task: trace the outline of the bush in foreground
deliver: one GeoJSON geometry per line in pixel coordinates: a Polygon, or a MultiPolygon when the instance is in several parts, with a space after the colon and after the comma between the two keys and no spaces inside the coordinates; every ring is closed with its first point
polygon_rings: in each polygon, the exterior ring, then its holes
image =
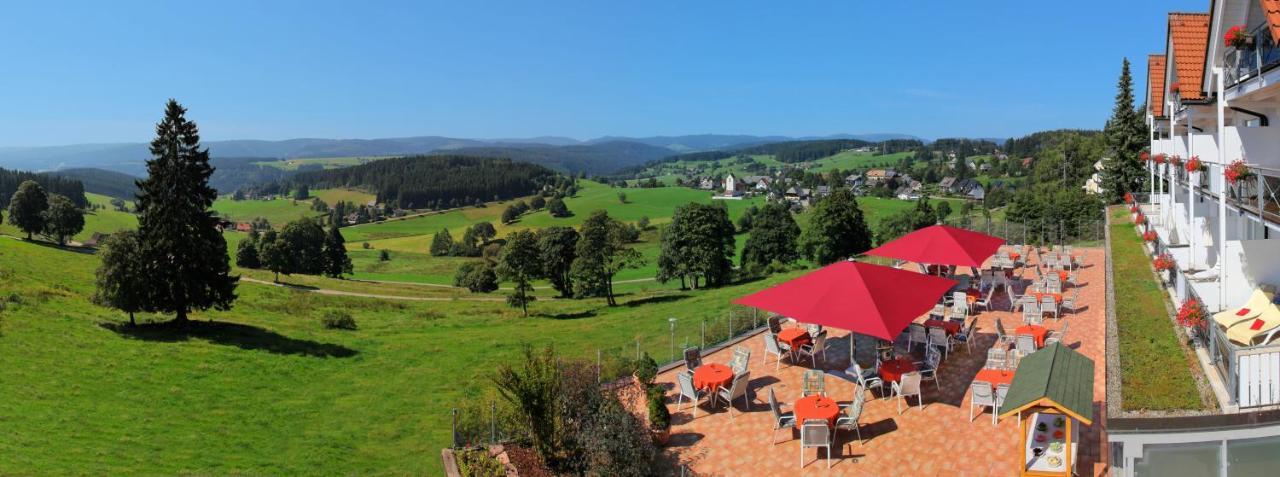
{"type": "Polygon", "coordinates": [[[357,330],[357,325],[353,317],[347,312],[339,310],[327,310],[321,317],[321,322],[326,329],[331,329],[357,330]]]}

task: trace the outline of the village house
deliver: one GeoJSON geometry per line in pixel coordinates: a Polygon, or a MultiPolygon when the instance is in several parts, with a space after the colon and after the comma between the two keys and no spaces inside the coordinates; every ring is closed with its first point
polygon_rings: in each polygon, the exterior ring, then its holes
{"type": "Polygon", "coordinates": [[[892,169],[870,169],[865,176],[865,182],[867,187],[873,187],[894,178],[896,176],[896,172],[892,169]]]}

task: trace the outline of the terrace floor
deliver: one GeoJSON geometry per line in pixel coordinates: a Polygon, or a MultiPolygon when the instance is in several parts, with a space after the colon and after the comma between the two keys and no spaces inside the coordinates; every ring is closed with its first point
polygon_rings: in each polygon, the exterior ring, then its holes
{"type": "MultiPolygon", "coordinates": [[[[668,386],[672,419],[671,437],[666,452],[698,475],[791,475],[797,472],[803,455],[803,474],[856,475],[935,475],[958,476],[1017,475],[1021,468],[1022,451],[1017,418],[1010,417],[992,426],[990,411],[982,412],[969,422],[969,386],[976,373],[984,366],[986,351],[995,341],[995,319],[1000,318],[1009,332],[1021,324],[1021,316],[1008,311],[1008,297],[997,292],[994,311],[978,312],[978,338],[970,355],[962,345],[953,351],[939,369],[940,387],[924,381],[924,407],[905,408],[899,415],[893,400],[869,396],[860,421],[863,444],[852,431],[839,431],[829,471],[822,449],[807,449],[801,454],[797,430],[787,429],[774,432],[767,391],[773,389],[785,413],[801,395],[802,373],[811,366],[807,361],[797,366],[785,360],[778,371],[772,357],[764,364],[764,339],[754,335],[739,344],[751,349],[750,408],[743,412],[740,400],[730,412],[722,405],[701,405],[695,419],[687,401],[678,413],[676,407],[675,379],[682,366],[659,375],[657,382],[668,386]]],[[[1064,315],[1071,327],[1063,343],[1094,360],[1094,424],[1082,430],[1076,469],[1078,476],[1106,474],[1105,414],[1105,279],[1104,250],[1097,248],[1087,250],[1087,261],[1079,272],[1081,313],[1064,315]]],[[[855,385],[836,375],[849,366],[849,333],[829,328],[826,360],[819,359],[818,367],[827,371],[826,394],[842,404],[851,401],[855,385]]],[[[728,363],[733,356],[730,347],[702,357],[705,363],[728,363]]],[[[1045,327],[1059,329],[1061,323],[1047,317],[1045,327]]]]}

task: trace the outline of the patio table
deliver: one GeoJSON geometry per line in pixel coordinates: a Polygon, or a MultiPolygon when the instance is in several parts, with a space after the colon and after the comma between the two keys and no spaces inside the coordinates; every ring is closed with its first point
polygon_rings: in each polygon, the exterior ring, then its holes
{"type": "Polygon", "coordinates": [[[1061,282],[1066,282],[1069,275],[1069,271],[1060,270],[1056,272],[1058,276],[1059,277],[1061,282]]]}
{"type": "Polygon", "coordinates": [[[899,382],[903,374],[917,371],[917,368],[913,362],[904,358],[900,358],[882,363],[879,370],[879,375],[884,382],[899,382]]]}
{"type": "Polygon", "coordinates": [[[795,426],[802,427],[805,421],[812,419],[818,419],[827,421],[830,426],[834,426],[840,412],[840,408],[835,400],[819,395],[812,395],[797,400],[794,406],[795,426]]]}
{"type": "Polygon", "coordinates": [[[713,392],[720,388],[728,386],[732,381],[734,377],[732,369],[727,366],[715,363],[701,365],[694,371],[693,382],[696,389],[713,392]]]}
{"type": "Polygon", "coordinates": [[[1015,336],[1024,334],[1033,336],[1034,337],[1037,348],[1043,347],[1045,338],[1046,338],[1048,329],[1040,325],[1024,325],[1015,329],[1015,336]]]}
{"type": "Polygon", "coordinates": [[[1059,293],[1032,292],[1032,294],[1036,297],[1036,301],[1038,302],[1042,301],[1043,297],[1047,295],[1053,297],[1055,301],[1060,304],[1063,300],[1063,294],[1059,293]]]}
{"type": "Polygon", "coordinates": [[[794,327],[794,328],[785,329],[777,334],[778,340],[788,344],[792,350],[798,350],[801,346],[810,342],[811,338],[807,331],[803,328],[794,327]]]}
{"type": "Polygon", "coordinates": [[[962,326],[961,323],[931,319],[926,321],[922,324],[929,328],[943,328],[948,336],[952,336],[956,334],[960,331],[962,326]]]}
{"type": "Polygon", "coordinates": [[[1019,260],[1021,256],[1019,252],[1009,252],[1008,254],[1011,259],[1015,261],[1019,260]]]}
{"type": "Polygon", "coordinates": [[[981,296],[981,291],[975,288],[969,288],[966,292],[966,297],[968,304],[973,305],[981,296]]]}
{"type": "Polygon", "coordinates": [[[982,369],[975,376],[973,380],[977,382],[986,382],[991,384],[993,388],[1003,384],[1010,385],[1016,371],[1008,370],[986,369],[982,369]]]}

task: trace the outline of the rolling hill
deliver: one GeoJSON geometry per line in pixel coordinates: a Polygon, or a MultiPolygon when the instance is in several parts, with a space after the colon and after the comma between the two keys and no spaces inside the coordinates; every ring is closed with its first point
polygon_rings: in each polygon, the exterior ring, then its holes
{"type": "Polygon", "coordinates": [[[133,200],[138,190],[135,181],[139,180],[138,177],[118,172],[94,168],[74,168],[56,171],[49,174],[52,175],[79,181],[83,184],[85,192],[129,200],[133,200]]]}

